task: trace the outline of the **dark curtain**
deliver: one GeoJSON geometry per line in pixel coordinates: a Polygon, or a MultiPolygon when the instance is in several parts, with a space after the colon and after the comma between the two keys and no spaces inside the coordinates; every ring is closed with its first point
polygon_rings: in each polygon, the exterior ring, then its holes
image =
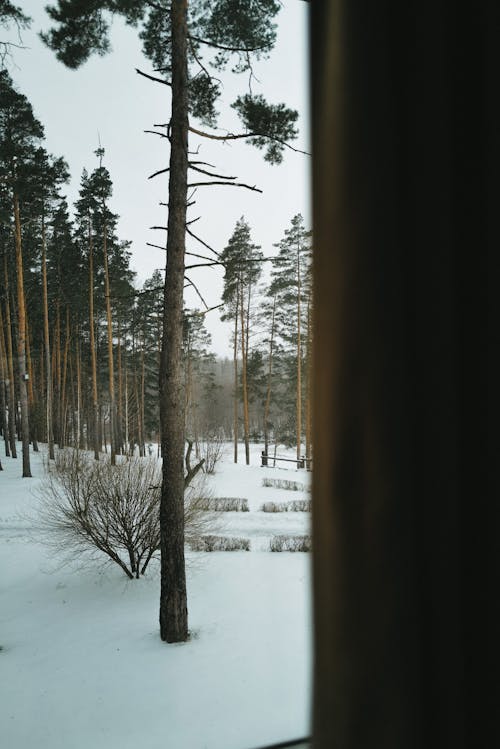
{"type": "Polygon", "coordinates": [[[497,3],[469,3],[462,12],[458,3],[374,0],[313,0],[311,7],[311,74],[315,297],[314,451],[313,508],[315,653],[313,728],[315,749],[394,749],[500,747],[499,663],[496,654],[500,605],[499,534],[498,369],[493,354],[498,338],[498,278],[493,260],[500,247],[498,75],[500,40],[497,3]]]}

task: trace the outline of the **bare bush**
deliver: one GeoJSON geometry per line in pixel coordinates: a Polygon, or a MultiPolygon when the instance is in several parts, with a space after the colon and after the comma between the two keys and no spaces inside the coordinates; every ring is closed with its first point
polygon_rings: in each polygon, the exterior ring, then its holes
{"type": "Polygon", "coordinates": [[[270,487],[289,490],[296,491],[305,491],[306,489],[305,485],[299,482],[289,480],[269,478],[264,478],[262,484],[265,487],[270,487]]]}
{"type": "Polygon", "coordinates": [[[312,547],[311,537],[307,535],[300,536],[282,535],[272,536],[270,543],[270,552],[281,552],[285,551],[294,552],[310,552],[312,547]]]}
{"type": "Polygon", "coordinates": [[[206,495],[195,500],[193,500],[198,510],[213,512],[248,512],[249,510],[248,500],[240,498],[224,497],[219,498],[215,497],[208,497],[206,495]]]}
{"type": "Polygon", "coordinates": [[[212,535],[204,535],[190,542],[190,546],[191,550],[196,551],[210,552],[217,551],[236,551],[241,550],[246,551],[250,551],[250,540],[245,538],[237,537],[227,537],[212,535]]]}
{"type": "MultiPolygon", "coordinates": [[[[132,579],[144,574],[151,559],[160,546],[159,512],[162,474],[161,463],[150,458],[131,458],[112,466],[109,460],[94,461],[84,453],[73,450],[60,450],[55,459],[47,468],[46,477],[39,491],[41,502],[38,523],[46,541],[58,552],[66,551],[69,562],[77,553],[93,557],[106,556],[115,563],[132,579]]],[[[189,487],[186,493],[185,510],[186,540],[197,538],[211,527],[211,518],[197,509],[195,497],[201,493],[199,487],[189,487]]]]}
{"type": "Polygon", "coordinates": [[[293,500],[291,501],[278,503],[270,501],[266,502],[261,506],[261,511],[269,513],[294,512],[311,512],[311,500],[293,500]]]}
{"type": "Polygon", "coordinates": [[[205,439],[200,442],[199,447],[200,454],[204,461],[203,470],[208,474],[214,474],[216,465],[223,455],[225,441],[224,438],[224,434],[222,430],[217,430],[208,434],[205,439]]]}

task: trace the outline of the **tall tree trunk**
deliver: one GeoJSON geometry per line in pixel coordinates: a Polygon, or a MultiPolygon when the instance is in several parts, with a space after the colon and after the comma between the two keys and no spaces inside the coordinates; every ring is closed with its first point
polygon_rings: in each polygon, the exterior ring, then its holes
{"type": "MultiPolygon", "coordinates": [[[[246,465],[250,465],[249,436],[249,414],[248,399],[247,376],[247,352],[248,338],[246,330],[245,318],[244,289],[243,283],[240,283],[240,311],[241,333],[242,365],[242,390],[243,412],[244,437],[245,449],[245,457],[246,465]]],[[[250,294],[250,289],[248,293],[250,294]]]]}
{"type": "Polygon", "coordinates": [[[238,463],[238,438],[239,434],[238,413],[238,360],[237,356],[238,352],[238,321],[239,299],[239,294],[237,290],[236,297],[235,324],[233,334],[234,335],[233,346],[233,358],[234,380],[233,409],[233,422],[234,444],[234,463],[238,463]]]}
{"type": "Polygon", "coordinates": [[[272,385],[273,363],[273,354],[275,326],[276,296],[275,295],[273,302],[270,337],[268,361],[268,371],[266,397],[264,412],[264,449],[265,455],[268,455],[269,441],[269,418],[271,397],[272,385]]]}
{"type": "Polygon", "coordinates": [[[76,392],[76,439],[75,444],[80,450],[83,446],[82,424],[81,415],[81,369],[80,346],[79,342],[80,338],[77,331],[75,346],[76,370],[77,391],[76,392]]]}
{"type": "Polygon", "coordinates": [[[91,352],[92,386],[92,396],[94,420],[94,459],[99,460],[100,441],[99,438],[100,426],[98,396],[97,383],[97,370],[95,340],[94,325],[94,288],[93,249],[92,227],[90,213],[89,214],[89,311],[90,348],[91,352]]]}
{"type": "Polygon", "coordinates": [[[163,334],[160,379],[160,400],[163,470],[160,512],[161,561],[160,625],[161,638],[169,642],[185,641],[188,636],[188,624],[184,548],[184,411],[182,365],[183,300],[188,157],[188,85],[187,62],[187,0],[172,0],[170,11],[171,15],[172,94],[171,139],[166,273],[163,315],[163,334]]]}
{"type": "Polygon", "coordinates": [[[6,331],[7,355],[7,373],[8,377],[7,398],[9,410],[8,417],[10,446],[11,456],[17,459],[16,434],[15,419],[16,409],[15,386],[13,356],[12,327],[11,323],[10,300],[9,277],[7,259],[6,253],[4,256],[4,276],[5,298],[6,331]]]}
{"type": "Polygon", "coordinates": [[[49,460],[54,460],[54,443],[52,413],[52,380],[51,369],[50,346],[48,303],[47,272],[46,263],[46,244],[45,221],[44,213],[42,213],[42,281],[43,293],[44,327],[45,368],[46,370],[46,426],[49,460]]]}
{"type": "Polygon", "coordinates": [[[16,252],[18,327],[17,346],[19,377],[19,387],[21,411],[22,457],[22,478],[31,477],[29,447],[29,429],[28,396],[26,381],[27,374],[26,359],[26,322],[24,288],[21,230],[18,196],[14,193],[13,200],[15,227],[15,246],[16,252]]]}
{"type": "Polygon", "coordinates": [[[300,461],[301,455],[302,419],[302,375],[301,348],[301,280],[300,257],[299,245],[297,248],[297,379],[296,402],[296,429],[297,451],[297,467],[302,466],[300,461]]]}
{"type": "Polygon", "coordinates": [[[54,401],[57,405],[55,412],[55,423],[54,425],[55,439],[60,446],[61,444],[62,436],[62,413],[61,390],[61,336],[60,289],[56,302],[56,316],[54,336],[54,342],[52,356],[52,367],[53,387],[54,401]]]}
{"type": "Polygon", "coordinates": [[[110,443],[111,466],[116,464],[116,436],[115,423],[116,425],[115,402],[114,369],[113,346],[112,315],[111,310],[109,272],[107,246],[107,228],[105,214],[106,208],[104,200],[103,202],[104,223],[103,234],[103,250],[104,268],[105,290],[107,333],[109,388],[110,411],[109,415],[110,431],[109,429],[110,443]]]}
{"type": "Polygon", "coordinates": [[[31,335],[27,311],[25,308],[26,349],[27,368],[28,378],[27,384],[28,398],[28,407],[31,438],[34,452],[38,452],[38,421],[36,415],[36,402],[34,384],[34,369],[31,356],[31,345],[30,341],[31,335]]]}
{"type": "Polygon", "coordinates": [[[7,406],[6,395],[8,398],[8,374],[6,348],[3,324],[3,316],[0,304],[0,378],[1,382],[0,389],[0,403],[1,415],[0,422],[4,439],[6,457],[10,457],[9,430],[6,406],[7,406]]]}
{"type": "Polygon", "coordinates": [[[140,405],[139,409],[141,441],[140,442],[140,453],[141,457],[145,457],[145,351],[144,353],[145,345],[145,337],[143,331],[143,337],[141,351],[141,382],[140,405]]]}
{"type": "Polygon", "coordinates": [[[118,332],[117,355],[118,396],[117,411],[117,418],[115,427],[117,443],[116,444],[118,454],[123,454],[123,393],[122,370],[122,348],[121,329],[120,318],[118,318],[118,332]]]}
{"type": "Polygon", "coordinates": [[[306,469],[311,471],[312,443],[312,406],[311,402],[312,398],[312,389],[311,385],[312,379],[312,324],[311,299],[309,295],[307,307],[307,357],[306,362],[307,384],[306,407],[306,428],[305,432],[306,442],[306,469]]]}
{"type": "Polygon", "coordinates": [[[69,307],[66,307],[66,326],[65,343],[62,361],[62,368],[61,387],[59,397],[58,411],[60,412],[59,439],[58,445],[63,448],[67,443],[67,384],[67,378],[68,362],[70,339],[70,322],[69,307]]]}

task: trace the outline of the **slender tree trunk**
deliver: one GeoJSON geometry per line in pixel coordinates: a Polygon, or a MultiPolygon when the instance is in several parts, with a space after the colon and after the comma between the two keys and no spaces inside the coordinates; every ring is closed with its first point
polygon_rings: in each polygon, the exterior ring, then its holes
{"type": "Polygon", "coordinates": [[[94,421],[94,459],[99,460],[100,443],[99,436],[99,427],[100,423],[97,384],[97,370],[95,340],[94,325],[94,293],[93,244],[91,218],[89,212],[89,319],[90,341],[91,358],[92,380],[92,394],[94,421]]]}
{"type": "Polygon", "coordinates": [[[140,420],[140,435],[141,433],[140,452],[141,456],[145,457],[145,358],[144,354],[145,342],[145,337],[143,332],[143,338],[141,350],[141,383],[140,406],[139,410],[140,420]]]}
{"type": "Polygon", "coordinates": [[[77,330],[76,341],[76,348],[75,352],[76,362],[76,379],[77,383],[76,402],[76,416],[77,420],[76,433],[76,441],[75,443],[78,448],[83,448],[82,422],[81,417],[81,367],[80,346],[79,341],[80,339],[77,330]]]}
{"type": "Polygon", "coordinates": [[[48,303],[47,272],[46,263],[46,244],[45,221],[44,213],[42,213],[42,278],[43,298],[44,320],[44,338],[45,358],[46,380],[46,427],[49,459],[54,461],[54,443],[52,413],[52,380],[51,369],[50,346],[48,303]]]}
{"type": "Polygon", "coordinates": [[[249,414],[248,399],[247,376],[247,346],[248,338],[246,332],[245,322],[244,293],[244,288],[243,283],[240,283],[240,311],[241,333],[242,365],[242,390],[243,412],[244,437],[245,449],[245,457],[246,465],[249,465],[250,461],[249,438],[249,414]]]}
{"type": "Polygon", "coordinates": [[[297,379],[296,402],[296,428],[297,450],[297,467],[300,468],[302,427],[302,380],[301,343],[301,280],[300,257],[299,247],[297,249],[297,288],[298,292],[297,297],[297,379]]]}
{"type": "Polygon", "coordinates": [[[233,348],[234,389],[233,400],[233,421],[234,443],[234,463],[238,463],[238,438],[239,434],[238,413],[238,360],[237,356],[238,352],[238,321],[239,299],[239,294],[237,291],[236,296],[235,323],[233,334],[234,335],[233,348]]]}
{"type": "Polygon", "coordinates": [[[0,389],[1,426],[4,439],[6,457],[10,457],[9,430],[6,407],[8,402],[8,374],[6,348],[3,324],[3,316],[0,304],[0,376],[1,382],[0,389]]]}
{"type": "Polygon", "coordinates": [[[4,253],[4,273],[5,295],[5,302],[7,357],[7,373],[8,377],[7,398],[9,409],[8,417],[10,446],[11,456],[17,459],[16,434],[16,425],[15,423],[16,413],[15,383],[14,374],[12,328],[10,306],[10,300],[9,277],[7,259],[7,255],[4,253]]]}
{"type": "Polygon", "coordinates": [[[267,385],[266,398],[264,410],[264,450],[266,455],[268,455],[269,441],[269,418],[271,397],[272,385],[273,363],[273,350],[274,344],[275,322],[276,301],[276,297],[275,295],[273,302],[271,326],[268,361],[268,370],[267,385]]]}
{"type": "Polygon", "coordinates": [[[312,433],[312,390],[311,386],[312,378],[312,324],[311,301],[309,297],[307,308],[307,358],[306,362],[307,382],[306,413],[306,469],[311,471],[312,441],[311,437],[312,433]]]}
{"type": "Polygon", "coordinates": [[[19,387],[21,410],[21,418],[23,466],[22,477],[31,477],[29,447],[29,430],[28,397],[26,382],[27,373],[26,360],[26,325],[23,268],[22,250],[21,229],[18,196],[14,193],[13,201],[15,225],[15,239],[17,282],[18,331],[17,344],[19,375],[19,387]]]}
{"type": "Polygon", "coordinates": [[[71,330],[70,321],[69,307],[66,307],[66,323],[65,342],[62,360],[62,366],[61,387],[59,397],[60,402],[57,409],[60,413],[59,438],[59,446],[63,448],[67,443],[67,378],[68,362],[70,339],[70,334],[71,330]]]}
{"type": "Polygon", "coordinates": [[[113,342],[112,319],[110,295],[109,270],[108,264],[107,241],[107,228],[105,216],[106,207],[103,200],[104,225],[103,234],[103,248],[106,308],[107,330],[108,363],[110,411],[109,415],[110,431],[110,445],[111,465],[116,465],[116,440],[115,425],[116,421],[115,406],[114,366],[113,349],[113,342]]]}
{"type": "Polygon", "coordinates": [[[160,402],[163,472],[160,513],[161,563],[160,623],[161,638],[169,642],[185,641],[188,637],[188,623],[184,549],[184,411],[182,364],[183,300],[188,156],[188,85],[187,62],[187,0],[172,0],[170,11],[171,15],[172,92],[171,139],[166,273],[163,315],[163,334],[160,379],[160,402]]]}
{"type": "Polygon", "coordinates": [[[27,383],[28,397],[28,407],[31,438],[34,452],[38,452],[38,423],[36,415],[36,403],[34,383],[34,369],[31,356],[31,345],[30,340],[31,336],[27,311],[25,308],[26,343],[26,354],[28,379],[27,383]]]}
{"type": "Polygon", "coordinates": [[[117,446],[117,452],[123,455],[123,393],[122,370],[122,351],[121,328],[120,320],[118,317],[118,332],[117,355],[118,396],[116,428],[117,446]]]}
{"type": "Polygon", "coordinates": [[[128,387],[128,360],[126,356],[125,360],[124,377],[124,396],[125,402],[124,404],[125,408],[124,419],[125,441],[125,446],[126,454],[128,454],[130,446],[129,443],[129,410],[128,387]]]}

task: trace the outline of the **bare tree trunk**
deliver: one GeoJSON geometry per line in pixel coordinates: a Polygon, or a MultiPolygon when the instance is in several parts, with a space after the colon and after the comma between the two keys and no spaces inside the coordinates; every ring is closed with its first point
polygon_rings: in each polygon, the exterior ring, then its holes
{"type": "Polygon", "coordinates": [[[160,512],[161,560],[160,627],[161,638],[169,642],[185,641],[188,637],[188,623],[184,549],[184,411],[182,365],[183,299],[188,156],[188,86],[187,63],[187,0],[173,0],[170,9],[171,17],[172,97],[170,169],[169,176],[169,201],[166,272],[163,315],[163,333],[160,380],[160,408],[162,441],[163,475],[160,512]]]}
{"type": "Polygon", "coordinates": [[[238,360],[237,356],[238,350],[238,320],[239,298],[239,294],[237,291],[236,296],[235,323],[234,331],[233,352],[234,384],[233,407],[233,421],[234,443],[234,463],[238,463],[238,438],[239,434],[238,413],[238,360]]]}
{"type": "Polygon", "coordinates": [[[244,288],[242,283],[240,283],[240,311],[241,333],[242,365],[242,390],[243,412],[244,439],[245,447],[245,457],[246,465],[250,465],[249,434],[249,413],[248,400],[247,377],[247,349],[248,337],[246,332],[245,323],[244,292],[244,288]]]}
{"type": "Polygon", "coordinates": [[[36,411],[36,402],[34,384],[34,370],[31,355],[30,332],[29,321],[27,311],[25,308],[26,343],[27,368],[28,378],[28,384],[27,388],[28,392],[28,405],[31,439],[34,453],[39,451],[38,442],[36,411]]]}
{"type": "Polygon", "coordinates": [[[145,341],[144,331],[141,350],[141,385],[140,406],[139,410],[141,439],[140,446],[140,453],[143,458],[145,455],[145,359],[144,355],[145,341]]]}
{"type": "Polygon", "coordinates": [[[68,359],[70,339],[70,325],[69,306],[66,309],[66,328],[65,345],[63,355],[62,364],[61,387],[59,396],[60,404],[57,406],[60,413],[59,438],[59,446],[62,447],[67,444],[67,398],[66,394],[67,388],[67,379],[68,359]]]}
{"type": "Polygon", "coordinates": [[[48,291],[47,284],[46,251],[45,217],[42,213],[42,278],[43,298],[44,320],[44,336],[45,358],[46,380],[46,425],[49,459],[54,461],[54,443],[52,413],[52,381],[50,351],[49,319],[48,312],[48,291]]]}
{"type": "Polygon", "coordinates": [[[309,296],[307,308],[307,358],[306,362],[307,384],[306,409],[306,429],[305,433],[306,441],[306,469],[311,471],[312,443],[311,437],[312,433],[312,407],[311,403],[312,395],[312,390],[311,386],[312,378],[312,324],[311,301],[309,296]]]}
{"type": "Polygon", "coordinates": [[[272,384],[273,364],[273,350],[274,344],[275,322],[276,300],[276,295],[273,300],[271,327],[269,347],[268,364],[267,390],[264,411],[264,450],[266,455],[268,455],[269,441],[269,427],[268,429],[270,408],[272,384]]]}
{"type": "Polygon", "coordinates": [[[92,392],[94,423],[94,459],[99,460],[100,443],[99,436],[99,423],[100,425],[97,383],[97,370],[94,327],[94,280],[93,257],[93,244],[91,218],[89,212],[89,319],[90,341],[91,358],[92,380],[92,392]]]}
{"type": "Polygon", "coordinates": [[[115,422],[116,424],[115,403],[114,369],[113,346],[112,315],[111,311],[110,290],[108,261],[107,246],[107,228],[105,215],[106,207],[103,200],[104,225],[103,236],[103,248],[104,268],[107,333],[109,388],[110,410],[109,420],[110,424],[110,443],[111,465],[116,465],[116,445],[115,422]]]}
{"type": "Polygon", "coordinates": [[[117,442],[116,441],[117,451],[121,454],[123,454],[123,393],[122,370],[122,351],[121,328],[120,319],[118,319],[118,332],[117,355],[118,396],[117,411],[117,418],[115,427],[117,442]]]}
{"type": "Polygon", "coordinates": [[[8,374],[6,348],[3,326],[3,316],[0,304],[0,377],[1,381],[0,390],[1,426],[4,439],[6,457],[10,457],[9,430],[6,407],[6,395],[8,399],[8,374]]]}
{"type": "Polygon", "coordinates": [[[301,281],[300,258],[299,246],[297,249],[297,287],[298,291],[297,298],[297,379],[296,402],[296,422],[297,456],[297,468],[301,466],[300,457],[301,459],[302,415],[302,380],[301,343],[301,281]]]}
{"type": "Polygon", "coordinates": [[[18,197],[14,192],[13,202],[15,225],[15,242],[16,256],[17,288],[18,326],[17,347],[19,374],[19,387],[21,410],[21,420],[23,465],[22,478],[31,477],[29,447],[29,430],[28,397],[26,381],[27,374],[26,359],[26,324],[24,288],[21,231],[18,197]]]}
{"type": "Polygon", "coordinates": [[[13,355],[12,328],[11,324],[10,301],[9,279],[7,259],[6,253],[4,256],[4,273],[5,295],[6,328],[7,344],[7,373],[8,375],[7,398],[9,409],[8,417],[10,446],[11,456],[17,458],[15,419],[16,406],[13,355]]]}

